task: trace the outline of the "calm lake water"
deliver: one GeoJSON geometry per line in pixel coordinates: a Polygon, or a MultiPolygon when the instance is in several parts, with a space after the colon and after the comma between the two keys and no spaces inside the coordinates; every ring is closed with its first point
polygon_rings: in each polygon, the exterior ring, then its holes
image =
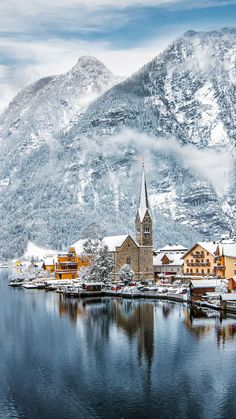
{"type": "Polygon", "coordinates": [[[11,288],[7,286],[7,272],[0,272],[0,418],[172,418],[236,418],[236,318],[230,317],[222,319],[218,313],[209,310],[193,312],[186,306],[177,303],[125,300],[106,298],[81,301],[74,299],[65,299],[56,293],[11,288]]]}

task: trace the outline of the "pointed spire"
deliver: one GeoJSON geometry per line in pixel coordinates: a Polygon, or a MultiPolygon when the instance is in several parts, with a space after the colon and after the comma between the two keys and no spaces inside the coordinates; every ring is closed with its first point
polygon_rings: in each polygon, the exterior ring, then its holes
{"type": "Polygon", "coordinates": [[[139,210],[138,208],[140,220],[142,221],[144,217],[146,212],[149,208],[148,196],[147,192],[146,179],[145,174],[144,161],[142,161],[142,171],[141,186],[140,197],[139,210]]]}

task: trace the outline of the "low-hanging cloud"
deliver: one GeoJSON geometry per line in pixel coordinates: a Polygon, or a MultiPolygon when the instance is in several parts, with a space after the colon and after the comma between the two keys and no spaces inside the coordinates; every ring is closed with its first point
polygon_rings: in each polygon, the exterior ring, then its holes
{"type": "MultiPolygon", "coordinates": [[[[125,129],[117,135],[111,136],[105,139],[97,139],[95,147],[93,140],[93,146],[94,153],[100,153],[105,155],[103,156],[119,155],[123,147],[133,149],[141,161],[142,157],[145,161],[146,166],[149,166],[152,171],[155,170],[154,165],[153,153],[162,153],[165,155],[170,155],[177,159],[185,168],[193,171],[196,175],[210,183],[218,195],[222,195],[228,191],[231,185],[232,174],[233,170],[233,156],[231,151],[218,150],[209,147],[202,149],[192,144],[182,145],[173,137],[156,137],[129,129],[125,129]]],[[[91,151],[91,143],[86,140],[86,146],[83,153],[91,151]]]]}

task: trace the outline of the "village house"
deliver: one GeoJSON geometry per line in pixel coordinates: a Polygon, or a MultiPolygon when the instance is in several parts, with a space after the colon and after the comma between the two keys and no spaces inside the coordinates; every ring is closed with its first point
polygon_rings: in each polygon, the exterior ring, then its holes
{"type": "Polygon", "coordinates": [[[85,256],[83,256],[77,255],[76,251],[74,247],[71,247],[68,252],[58,254],[57,259],[57,261],[55,265],[55,278],[58,279],[74,279],[78,278],[78,275],[79,271],[82,267],[86,267],[89,266],[90,262],[89,258],[85,256]]]}
{"type": "Polygon", "coordinates": [[[220,279],[202,279],[198,280],[191,280],[190,285],[190,295],[192,299],[197,299],[206,293],[215,292],[216,292],[218,288],[219,290],[223,288],[226,293],[227,287],[227,281],[220,279]]]}
{"type": "Polygon", "coordinates": [[[232,240],[225,240],[218,243],[217,248],[215,254],[215,272],[217,276],[228,278],[233,276],[235,274],[236,254],[236,243],[232,240]]]}
{"type": "Polygon", "coordinates": [[[53,273],[55,270],[55,264],[57,259],[55,257],[49,256],[45,258],[43,263],[42,268],[48,272],[53,273]]]}
{"type": "Polygon", "coordinates": [[[197,243],[183,255],[183,260],[184,262],[183,267],[183,271],[184,275],[195,276],[213,276],[216,274],[215,269],[215,254],[217,247],[218,242],[213,241],[209,242],[199,242],[197,243]]]}
{"type": "Polygon", "coordinates": [[[156,278],[162,276],[168,276],[173,279],[174,279],[176,275],[182,275],[184,260],[183,262],[182,256],[186,253],[188,249],[183,246],[179,245],[166,245],[166,246],[154,252],[153,262],[154,268],[154,275],[156,278]]]}

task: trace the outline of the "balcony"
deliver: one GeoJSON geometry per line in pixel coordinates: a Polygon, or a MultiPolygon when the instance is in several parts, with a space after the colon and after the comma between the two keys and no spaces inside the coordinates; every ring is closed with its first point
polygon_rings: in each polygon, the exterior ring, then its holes
{"type": "Polygon", "coordinates": [[[187,263],[187,266],[190,267],[199,267],[204,266],[202,267],[206,266],[210,266],[210,263],[208,262],[194,262],[192,263],[187,263]]]}
{"type": "Polygon", "coordinates": [[[205,254],[204,256],[204,253],[195,253],[192,255],[190,256],[194,258],[199,258],[200,259],[204,258],[205,254]]]}

